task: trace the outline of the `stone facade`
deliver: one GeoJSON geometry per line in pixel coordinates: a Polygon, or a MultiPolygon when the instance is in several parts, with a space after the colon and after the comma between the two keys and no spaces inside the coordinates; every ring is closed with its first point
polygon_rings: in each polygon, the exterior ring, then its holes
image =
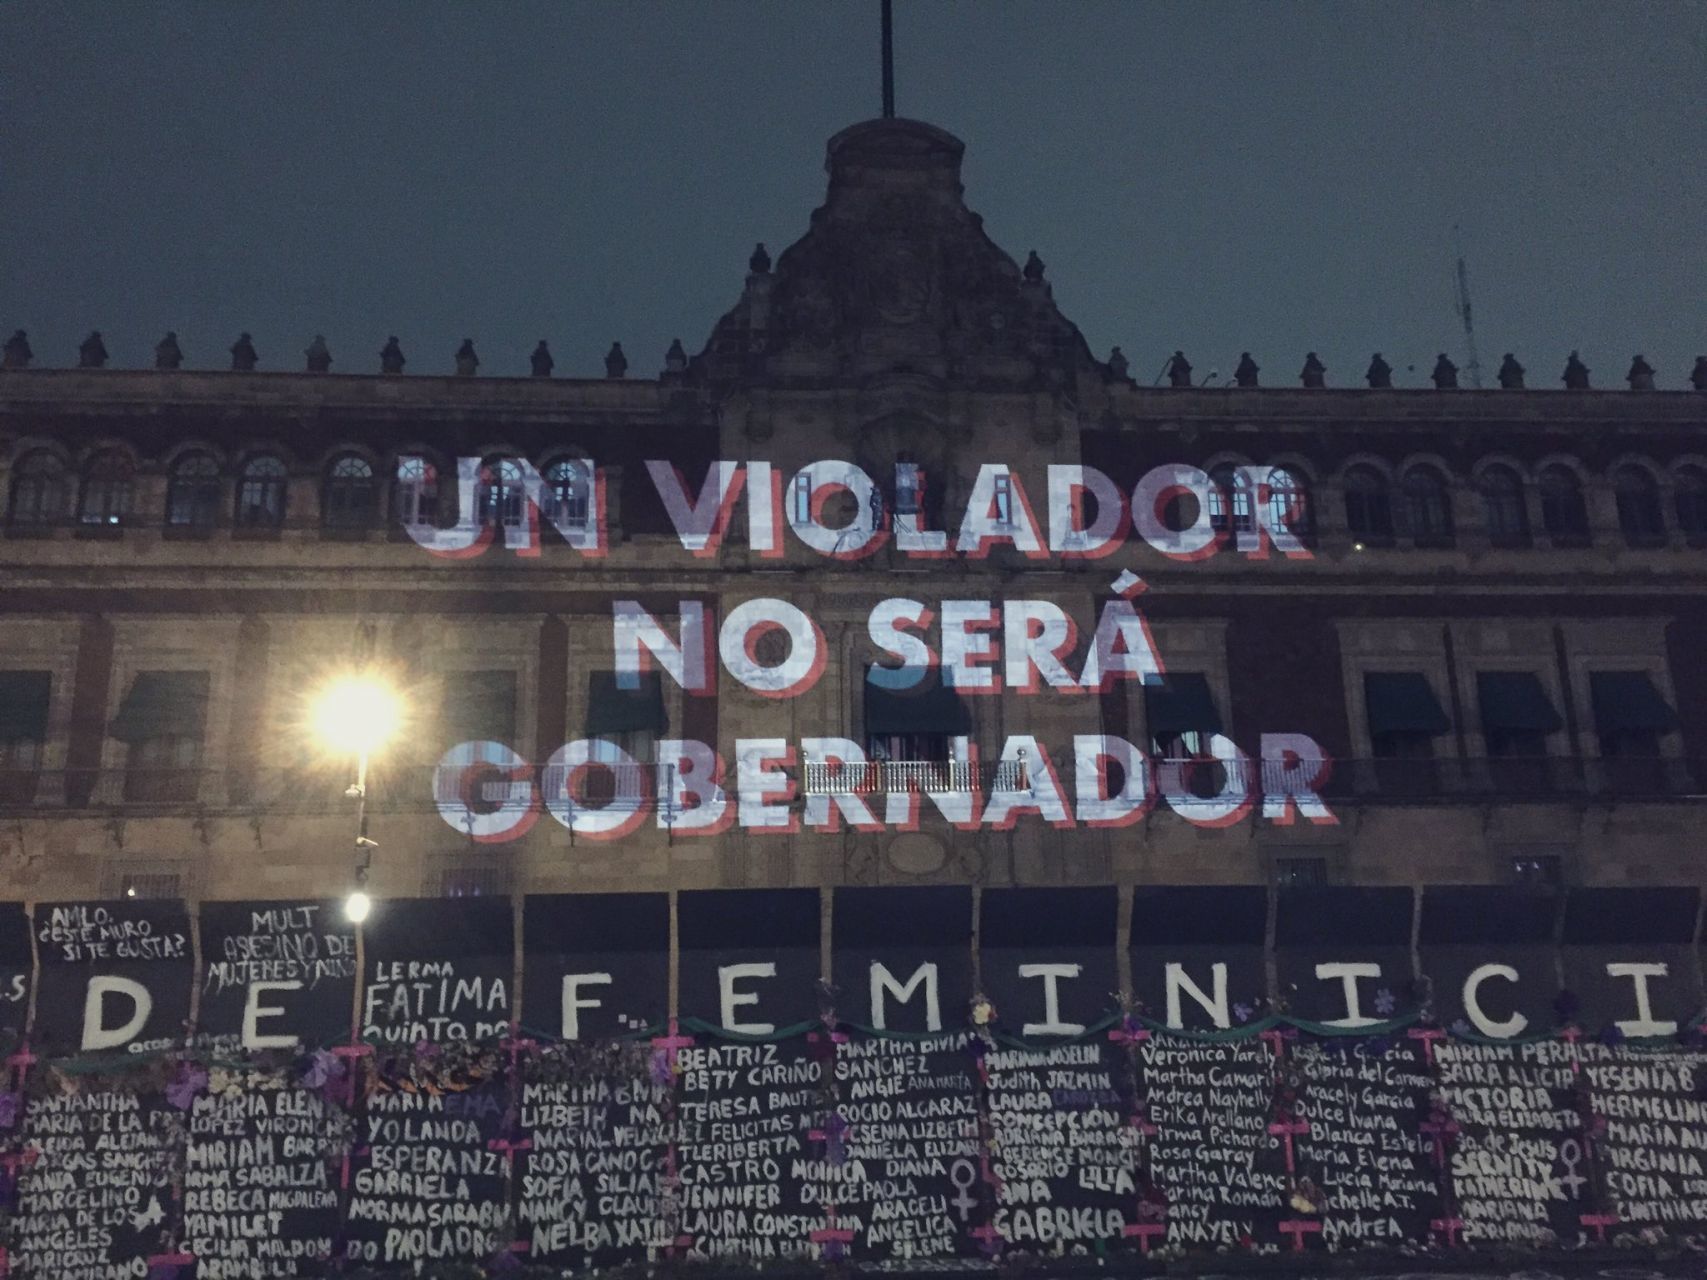
{"type": "MultiPolygon", "coordinates": [[[[0,371],[0,671],[49,673],[42,733],[5,742],[0,868],[8,897],[39,899],[166,891],[211,898],[336,894],[350,870],[348,777],[304,747],[303,697],[324,675],[368,654],[399,673],[414,715],[406,737],[375,764],[373,889],[380,894],[902,883],[1502,882],[1520,876],[1609,884],[1701,883],[1707,722],[1707,395],[1685,392],[1140,387],[1095,356],[1054,303],[1041,261],[1020,264],[992,243],[961,198],[958,141],[922,123],[882,120],[830,140],[828,200],[774,267],[762,253],[700,354],[652,379],[566,380],[87,368],[0,371]],[[663,680],[668,732],[730,749],[736,738],[866,737],[863,668],[878,657],[865,621],[881,599],[1056,601],[1088,633],[1124,568],[1149,584],[1140,602],[1169,669],[1201,674],[1228,737],[1253,753],[1262,733],[1307,733],[1338,762],[1327,796],[1338,823],[1194,825],[1163,804],[1121,829],[1059,829],[1031,816],[1006,829],[958,830],[927,811],[917,830],[675,836],[651,822],[620,842],[590,841],[547,819],[506,844],[472,841],[434,810],[431,767],[454,737],[446,709],[474,671],[514,675],[512,748],[534,762],[584,731],[594,674],[611,670],[611,600],[638,599],[669,625],[680,600],[705,601],[720,617],[747,598],[783,597],[818,619],[831,656],[822,679],[798,698],[764,699],[722,675],[717,698],[689,698],[663,680]],[[784,479],[813,459],[846,458],[886,485],[900,456],[923,469],[926,517],[952,530],[982,463],[1006,463],[1036,501],[1048,466],[1093,465],[1125,488],[1161,465],[1282,467],[1302,496],[1308,557],[1219,555],[1184,564],[1133,538],[1105,559],[1031,558],[999,546],[986,557],[830,559],[785,536],[777,558],[751,548],[740,517],[714,559],[683,552],[644,461],[670,458],[694,488],[713,459],[764,460],[784,479]],[[588,558],[544,532],[538,553],[433,559],[407,536],[397,460],[417,456],[452,476],[457,457],[524,458],[543,476],[561,459],[595,459],[606,478],[609,554],[588,558]],[[170,786],[138,785],[137,735],[112,731],[139,673],[205,673],[205,714],[153,761],[170,786]],[[1374,731],[1368,675],[1420,674],[1449,722],[1422,747],[1374,731]],[[1516,753],[1487,731],[1485,674],[1533,676],[1560,720],[1516,753]],[[1605,734],[1595,675],[1638,673],[1677,718],[1645,739],[1605,734]]],[[[1151,739],[1143,690],[1130,684],[1096,697],[966,698],[984,761],[1016,733],[1059,748],[1079,732],[1151,739]]],[[[1218,516],[1234,535],[1252,513],[1231,493],[1218,516]]]]}

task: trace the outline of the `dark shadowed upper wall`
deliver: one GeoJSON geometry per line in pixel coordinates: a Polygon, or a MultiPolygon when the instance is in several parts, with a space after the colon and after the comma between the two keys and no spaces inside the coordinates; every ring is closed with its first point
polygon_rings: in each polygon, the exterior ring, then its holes
{"type": "MultiPolygon", "coordinates": [[[[474,337],[487,374],[523,374],[534,342],[549,337],[562,375],[595,375],[611,339],[622,339],[635,375],[655,373],[673,336],[695,352],[738,292],[754,240],[780,253],[822,198],[824,140],[878,107],[876,0],[822,4],[347,3],[123,5],[17,0],[0,5],[0,328],[28,328],[41,364],[68,365],[89,328],[101,328],[116,366],[146,365],[162,332],[176,328],[191,367],[221,366],[238,330],[252,331],[265,368],[299,368],[310,337],[325,333],[340,372],[373,372],[386,335],[397,333],[416,373],[448,373],[460,339],[474,337]]],[[[1402,385],[1422,384],[1438,350],[1464,360],[1452,302],[1452,223],[1463,223],[1485,369],[1515,349],[1536,386],[1556,386],[1567,350],[1580,346],[1598,385],[1616,384],[1638,350],[1674,389],[1707,344],[1707,178],[1698,131],[1707,99],[1707,5],[1445,4],[902,3],[897,14],[898,109],[964,138],[967,198],[1009,253],[1041,252],[1058,301],[1100,355],[1120,343],[1143,384],[1182,346],[1203,376],[1251,349],[1269,382],[1294,384],[1306,349],[1322,353],[1332,386],[1357,382],[1372,350],[1383,351],[1402,385]]]]}

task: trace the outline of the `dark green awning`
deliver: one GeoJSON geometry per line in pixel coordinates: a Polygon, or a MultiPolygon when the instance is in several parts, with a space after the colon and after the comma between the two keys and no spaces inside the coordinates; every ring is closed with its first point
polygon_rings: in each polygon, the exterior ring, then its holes
{"type": "Polygon", "coordinates": [[[137,674],[111,725],[110,736],[128,743],[169,736],[201,738],[204,733],[210,677],[205,671],[145,671],[137,674]]]}
{"type": "Polygon", "coordinates": [[[1615,672],[1593,672],[1589,675],[1591,698],[1597,729],[1601,734],[1629,731],[1665,733],[1677,729],[1679,721],[1675,711],[1665,700],[1646,671],[1619,671],[1615,672]]]}
{"type": "Polygon", "coordinates": [[[965,735],[973,731],[969,709],[956,690],[944,686],[935,672],[930,672],[920,684],[911,689],[891,690],[872,683],[868,676],[865,686],[865,730],[868,735],[913,734],[965,735]]]}
{"type": "Polygon", "coordinates": [[[0,741],[32,740],[39,742],[46,739],[52,673],[45,671],[0,671],[0,741]]]}
{"type": "Polygon", "coordinates": [[[1368,724],[1371,735],[1402,733],[1440,734],[1448,731],[1452,724],[1436,697],[1425,675],[1420,672],[1369,672],[1364,677],[1368,724]]]}
{"type": "Polygon", "coordinates": [[[1205,674],[1193,672],[1174,672],[1166,675],[1161,684],[1145,684],[1144,693],[1148,731],[1152,737],[1169,733],[1221,733],[1223,726],[1205,674]]]}
{"type": "Polygon", "coordinates": [[[592,672],[589,678],[589,693],[584,730],[588,736],[634,732],[661,734],[668,728],[668,719],[662,693],[661,676],[657,671],[639,673],[639,687],[631,689],[619,687],[615,672],[592,672]]]}
{"type": "Polygon", "coordinates": [[[1539,676],[1532,672],[1484,672],[1477,675],[1478,697],[1483,728],[1488,731],[1551,733],[1562,728],[1562,721],[1541,683],[1539,676]]]}
{"type": "Polygon", "coordinates": [[[446,729],[455,741],[495,741],[512,745],[515,737],[517,693],[515,672],[506,670],[452,671],[445,674],[444,716],[446,729]]]}

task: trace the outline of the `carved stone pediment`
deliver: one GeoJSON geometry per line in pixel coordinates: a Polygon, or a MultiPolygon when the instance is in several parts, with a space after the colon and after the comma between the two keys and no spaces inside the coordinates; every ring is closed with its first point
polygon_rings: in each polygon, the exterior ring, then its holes
{"type": "Polygon", "coordinates": [[[981,220],[965,206],[959,173],[964,144],[946,132],[921,122],[890,119],[854,125],[828,143],[829,188],[825,204],[813,213],[808,233],[780,254],[772,272],[767,258],[757,252],[741,300],[718,322],[705,349],[692,361],[691,376],[714,385],[766,384],[777,386],[867,385],[901,374],[940,384],[1006,390],[1069,389],[1087,375],[1100,383],[1104,374],[1076,327],[1056,308],[1039,262],[1023,269],[985,235],[981,220]]]}

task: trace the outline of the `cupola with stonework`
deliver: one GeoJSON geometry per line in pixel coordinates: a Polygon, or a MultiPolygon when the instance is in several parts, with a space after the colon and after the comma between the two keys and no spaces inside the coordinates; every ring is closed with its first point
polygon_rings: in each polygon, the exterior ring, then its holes
{"type": "Polygon", "coordinates": [[[942,129],[917,121],[888,118],[857,124],[835,135],[827,144],[828,194],[805,235],[781,253],[774,266],[756,252],[741,300],[718,322],[704,351],[692,361],[692,376],[713,385],[860,386],[898,374],[949,385],[996,390],[1070,389],[1081,375],[1103,376],[1077,328],[1058,311],[1040,262],[1021,266],[986,235],[980,217],[967,208],[959,175],[964,144],[942,129]]]}

